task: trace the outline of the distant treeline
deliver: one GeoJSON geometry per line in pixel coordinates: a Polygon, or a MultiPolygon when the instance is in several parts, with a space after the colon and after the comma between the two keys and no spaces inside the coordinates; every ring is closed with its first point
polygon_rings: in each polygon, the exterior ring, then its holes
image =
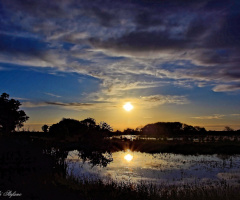
{"type": "Polygon", "coordinates": [[[148,124],[141,128],[138,128],[134,129],[128,128],[123,131],[117,131],[113,133],[116,135],[142,135],[158,137],[163,137],[187,135],[234,135],[239,134],[240,136],[240,130],[235,131],[231,128],[227,126],[223,131],[207,131],[204,127],[194,126],[189,125],[179,122],[156,122],[158,123],[148,124]]]}
{"type": "Polygon", "coordinates": [[[109,125],[105,122],[96,123],[96,120],[92,118],[87,118],[81,121],[73,119],[67,118],[63,118],[61,121],[51,126],[43,125],[42,128],[43,132],[52,137],[63,139],[67,138],[69,139],[74,138],[80,141],[85,141],[89,138],[93,139],[100,140],[109,135],[113,130],[110,125],[109,125]]]}
{"type": "Polygon", "coordinates": [[[60,122],[53,125],[49,127],[45,124],[42,128],[43,131],[47,133],[53,137],[64,138],[68,137],[69,138],[73,137],[77,138],[81,140],[90,136],[99,138],[107,137],[115,135],[141,135],[159,137],[179,136],[184,135],[233,135],[240,134],[240,130],[235,131],[229,127],[225,127],[224,131],[207,131],[204,127],[194,126],[189,125],[179,122],[159,122],[151,124],[148,124],[143,127],[139,127],[135,129],[128,128],[123,131],[114,131],[110,125],[105,122],[96,123],[96,120],[92,118],[88,118],[81,121],[73,119],[69,119],[63,118],[60,122]]]}

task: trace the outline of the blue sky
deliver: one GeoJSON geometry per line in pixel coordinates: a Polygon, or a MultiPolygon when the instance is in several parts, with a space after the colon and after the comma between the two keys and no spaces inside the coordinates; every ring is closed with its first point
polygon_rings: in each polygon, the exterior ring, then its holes
{"type": "Polygon", "coordinates": [[[57,1],[37,0],[14,0],[8,1],[0,0],[0,93],[6,92],[13,98],[19,99],[23,108],[30,118],[24,128],[39,130],[43,124],[51,125],[66,117],[82,120],[88,117],[94,117],[98,122],[105,121],[115,129],[133,128],[160,121],[179,121],[188,124],[202,126],[212,130],[222,130],[226,126],[230,126],[235,129],[240,129],[240,27],[240,2],[236,0],[204,0],[200,1],[174,0],[167,1],[163,0],[91,0],[61,0],[57,1]],[[131,102],[135,108],[130,112],[124,111],[122,107],[126,102],[131,102]]]}

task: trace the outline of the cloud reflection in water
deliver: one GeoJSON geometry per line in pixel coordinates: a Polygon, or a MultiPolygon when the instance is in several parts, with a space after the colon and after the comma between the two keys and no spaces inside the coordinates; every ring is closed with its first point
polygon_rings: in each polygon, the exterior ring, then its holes
{"type": "Polygon", "coordinates": [[[88,162],[83,163],[81,159],[79,159],[75,156],[76,152],[72,152],[68,155],[73,155],[72,157],[68,156],[69,165],[68,170],[76,176],[81,176],[94,178],[99,178],[106,180],[110,178],[120,182],[123,181],[139,182],[144,181],[155,183],[181,184],[190,183],[203,183],[207,181],[218,181],[223,179],[232,184],[239,184],[237,179],[231,179],[229,178],[232,172],[234,172],[234,177],[240,176],[238,168],[240,164],[240,155],[225,157],[223,158],[217,155],[185,155],[166,153],[159,153],[153,154],[137,152],[126,152],[121,151],[112,153],[113,161],[104,168],[97,166],[92,167],[88,162]],[[124,157],[126,157],[130,159],[131,155],[133,159],[130,161],[124,157]]]}

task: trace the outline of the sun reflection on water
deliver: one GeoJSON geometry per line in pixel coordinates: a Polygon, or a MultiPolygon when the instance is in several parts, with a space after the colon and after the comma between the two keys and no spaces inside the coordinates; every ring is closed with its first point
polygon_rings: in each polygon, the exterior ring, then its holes
{"type": "Polygon", "coordinates": [[[240,175],[239,167],[240,163],[240,155],[232,156],[223,159],[216,155],[187,155],[164,153],[158,153],[152,154],[133,151],[127,149],[124,151],[120,151],[112,153],[113,162],[109,163],[107,167],[96,166],[92,167],[90,163],[84,162],[80,159],[77,159],[78,152],[72,152],[72,156],[68,155],[69,165],[69,173],[73,173],[77,176],[83,175],[84,176],[98,176],[103,178],[106,177],[110,177],[119,182],[129,180],[135,183],[139,183],[142,181],[148,181],[155,184],[170,183],[176,184],[189,183],[204,183],[210,180],[217,181],[221,179],[225,180],[230,184],[240,185],[239,181],[240,175]]]}
{"type": "Polygon", "coordinates": [[[124,159],[128,161],[129,163],[133,158],[134,157],[130,154],[128,154],[124,156],[124,159]]]}

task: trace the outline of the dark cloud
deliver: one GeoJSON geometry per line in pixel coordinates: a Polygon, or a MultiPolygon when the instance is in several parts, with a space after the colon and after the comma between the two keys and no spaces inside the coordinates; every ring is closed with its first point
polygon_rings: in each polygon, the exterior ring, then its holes
{"type": "Polygon", "coordinates": [[[135,22],[138,27],[141,28],[147,28],[153,26],[158,26],[162,24],[163,24],[163,20],[157,15],[153,16],[151,13],[147,12],[144,12],[137,14],[135,18],[135,22]]]}
{"type": "Polygon", "coordinates": [[[200,63],[205,65],[206,64],[210,64],[208,65],[215,64],[223,64],[230,63],[230,57],[229,53],[225,51],[210,50],[207,50],[203,51],[198,51],[200,52],[196,55],[195,59],[197,59],[200,63]]]}
{"type": "Polygon", "coordinates": [[[209,28],[209,23],[205,21],[206,20],[200,18],[199,20],[199,18],[194,20],[189,24],[189,25],[186,32],[186,37],[189,38],[196,38],[200,37],[205,33],[206,33],[209,28]]]}
{"type": "Polygon", "coordinates": [[[90,38],[90,42],[93,46],[103,48],[115,49],[125,51],[123,50],[138,51],[146,51],[167,50],[171,49],[175,50],[185,48],[188,46],[189,42],[187,39],[184,39],[170,38],[167,32],[161,31],[155,31],[151,32],[145,31],[139,31],[135,32],[135,31],[128,34],[126,34],[119,38],[110,38],[106,41],[102,41],[98,39],[94,38],[90,38]]]}
{"type": "MultiPolygon", "coordinates": [[[[61,0],[56,3],[55,1],[41,0],[37,1],[33,0],[13,0],[11,1],[5,1],[4,4],[7,8],[9,8],[15,11],[16,12],[24,14],[30,14],[31,16],[42,17],[54,18],[59,17],[63,18],[62,17],[66,16],[67,13],[65,12],[63,7],[60,6],[66,4],[62,1],[61,0]]],[[[22,15],[20,15],[20,17],[25,17],[22,15]]]]}
{"type": "Polygon", "coordinates": [[[240,80],[240,67],[238,66],[235,67],[235,68],[227,70],[224,72],[224,76],[227,77],[228,77],[232,79],[240,80]]]}
{"type": "Polygon", "coordinates": [[[22,54],[39,56],[43,53],[42,52],[48,49],[48,43],[36,39],[30,38],[13,36],[2,34],[0,34],[0,52],[12,55],[12,56],[22,54]]]}
{"type": "Polygon", "coordinates": [[[78,103],[72,102],[74,103],[69,103],[55,102],[44,102],[48,105],[54,105],[59,106],[74,107],[85,107],[92,106],[95,104],[87,103],[78,103]]]}
{"type": "Polygon", "coordinates": [[[223,17],[221,21],[219,24],[219,28],[211,33],[204,43],[205,46],[209,48],[232,48],[234,47],[239,48],[240,44],[240,33],[239,35],[240,29],[239,23],[240,21],[240,12],[236,13],[233,13],[235,14],[229,13],[224,19],[223,17]]]}
{"type": "MultiPolygon", "coordinates": [[[[116,25],[114,24],[119,23],[118,19],[116,14],[111,13],[105,10],[102,10],[98,7],[92,7],[89,11],[88,15],[89,14],[91,14],[99,21],[100,25],[108,27],[111,26],[116,25]]],[[[86,10],[85,13],[87,13],[86,10]]]]}
{"type": "MultiPolygon", "coordinates": [[[[102,79],[104,83],[108,82],[113,83],[116,78],[125,80],[127,85],[136,79],[140,66],[145,65],[140,75],[157,79],[161,77],[178,80],[184,80],[197,81],[202,80],[213,84],[216,79],[221,86],[220,90],[216,85],[215,91],[224,90],[235,90],[239,89],[238,84],[240,61],[239,57],[240,49],[240,6],[238,1],[224,0],[204,0],[200,1],[190,0],[174,0],[170,1],[162,0],[91,0],[63,0],[55,1],[41,0],[37,1],[31,0],[13,0],[9,1],[3,1],[0,10],[0,24],[1,28],[0,43],[0,56],[5,55],[11,57],[20,56],[37,57],[40,61],[47,61],[47,65],[52,62],[54,67],[61,65],[61,70],[73,69],[80,73],[84,73],[102,79]],[[118,63],[116,56],[129,57],[126,65],[133,66],[128,69],[117,70],[108,63],[118,63]],[[191,68],[186,64],[163,67],[170,61],[184,61],[191,63],[191,68]],[[128,73],[129,78],[122,77],[128,73]],[[19,37],[19,32],[25,36],[19,37]],[[131,60],[131,54],[136,57],[131,60]],[[99,65],[104,67],[97,67],[93,64],[99,65]],[[60,60],[60,64],[56,62],[60,60]],[[116,71],[120,71],[117,75],[116,71]]],[[[28,60],[24,57],[23,60],[28,60]]]]}

